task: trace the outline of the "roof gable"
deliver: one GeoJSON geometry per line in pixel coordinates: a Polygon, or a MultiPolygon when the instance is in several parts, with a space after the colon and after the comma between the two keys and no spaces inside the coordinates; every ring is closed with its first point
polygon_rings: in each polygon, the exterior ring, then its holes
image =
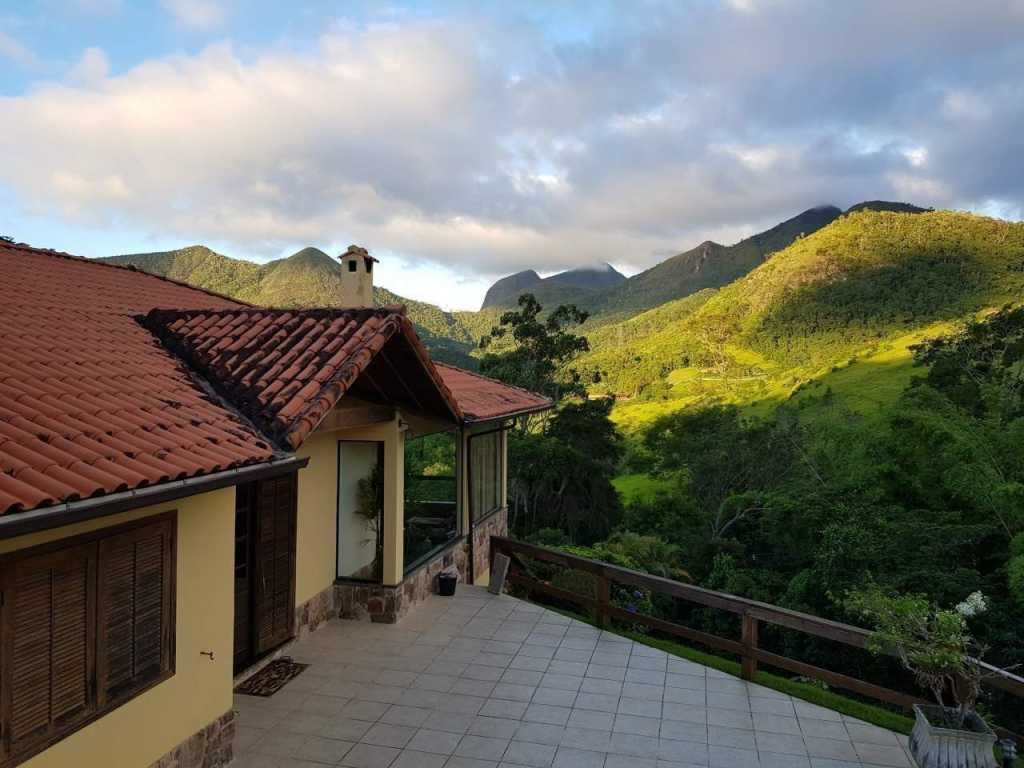
{"type": "Polygon", "coordinates": [[[266,434],[287,448],[296,449],[345,394],[359,386],[369,399],[400,402],[435,410],[444,409],[450,417],[459,421],[462,414],[402,310],[394,308],[277,310],[245,308],[219,311],[152,310],[142,321],[166,346],[209,380],[216,389],[266,434]],[[416,376],[420,382],[406,380],[416,376]]]}

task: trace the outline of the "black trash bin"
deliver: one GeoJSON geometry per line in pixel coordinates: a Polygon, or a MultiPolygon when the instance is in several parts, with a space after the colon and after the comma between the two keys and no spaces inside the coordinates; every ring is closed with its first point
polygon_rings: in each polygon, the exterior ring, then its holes
{"type": "Polygon", "coordinates": [[[443,571],[438,576],[438,593],[442,596],[454,596],[458,579],[458,572],[443,571]]]}

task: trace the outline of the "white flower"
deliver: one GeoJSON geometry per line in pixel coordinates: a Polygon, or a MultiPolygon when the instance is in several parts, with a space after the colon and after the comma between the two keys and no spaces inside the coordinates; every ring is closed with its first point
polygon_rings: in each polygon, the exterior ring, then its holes
{"type": "Polygon", "coordinates": [[[963,617],[968,618],[981,614],[987,610],[987,603],[983,594],[979,591],[976,591],[971,594],[963,601],[956,606],[955,610],[963,617]]]}

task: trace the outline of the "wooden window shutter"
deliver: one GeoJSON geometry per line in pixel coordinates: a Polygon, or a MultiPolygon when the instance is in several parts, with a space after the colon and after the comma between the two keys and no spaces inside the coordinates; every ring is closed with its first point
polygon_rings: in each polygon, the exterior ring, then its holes
{"type": "Polygon", "coordinates": [[[98,698],[101,707],[134,694],[173,671],[175,568],[175,525],[173,519],[165,519],[100,541],[99,554],[97,658],[98,698]]]}
{"type": "Polygon", "coordinates": [[[17,755],[34,750],[90,716],[96,708],[95,693],[92,683],[94,672],[94,644],[96,544],[86,544],[14,561],[4,570],[3,645],[3,744],[5,755],[17,755]]]}

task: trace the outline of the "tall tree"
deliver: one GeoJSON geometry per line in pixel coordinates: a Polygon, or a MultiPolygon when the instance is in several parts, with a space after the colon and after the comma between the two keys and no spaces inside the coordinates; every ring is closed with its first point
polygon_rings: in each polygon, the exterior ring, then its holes
{"type": "Polygon", "coordinates": [[[573,305],[560,306],[542,318],[543,308],[531,293],[519,297],[519,310],[505,312],[480,347],[489,350],[481,362],[481,372],[502,381],[550,396],[557,404],[555,414],[520,422],[520,428],[510,438],[510,527],[516,535],[529,536],[543,529],[559,529],[573,543],[588,543],[608,535],[621,516],[620,500],[611,482],[621,456],[621,440],[609,418],[613,400],[588,400],[580,375],[571,365],[576,356],[589,349],[587,339],[571,331],[588,317],[573,305]],[[503,338],[511,345],[501,351],[494,351],[493,343],[503,338]]]}
{"type": "Polygon", "coordinates": [[[487,352],[481,360],[480,369],[484,374],[532,391],[547,395],[557,402],[567,396],[585,396],[586,392],[580,374],[569,364],[576,356],[589,350],[588,339],[572,332],[571,328],[584,323],[589,315],[573,305],[561,305],[542,319],[543,308],[532,293],[520,295],[518,302],[519,309],[507,311],[500,316],[499,323],[480,342],[481,349],[488,350],[497,339],[509,339],[513,343],[510,350],[499,352],[487,352]]]}

